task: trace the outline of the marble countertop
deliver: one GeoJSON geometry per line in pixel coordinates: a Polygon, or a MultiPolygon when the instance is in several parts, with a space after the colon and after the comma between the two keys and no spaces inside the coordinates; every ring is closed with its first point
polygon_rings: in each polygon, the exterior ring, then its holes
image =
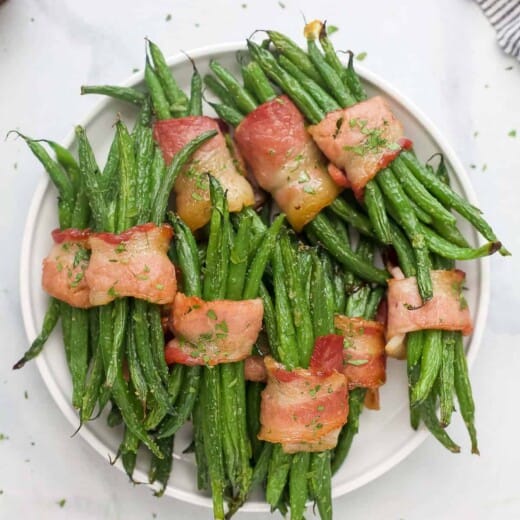
{"type": "MultiPolygon", "coordinates": [[[[157,42],[167,55],[213,43],[241,40],[257,28],[275,27],[299,39],[303,16],[324,18],[340,28],[334,40],[367,55],[364,65],[387,80],[425,112],[449,140],[467,168],[481,207],[515,257],[491,259],[491,304],[482,346],[471,373],[476,401],[481,457],[470,456],[464,428],[458,421],[451,432],[466,448],[461,455],[450,455],[431,438],[394,469],[364,487],[334,501],[336,518],[363,519],[515,519],[520,517],[520,490],[518,483],[520,416],[517,411],[520,392],[520,322],[517,308],[520,285],[517,257],[520,253],[520,213],[518,199],[520,188],[520,64],[500,51],[491,28],[475,3],[469,0],[427,0],[319,2],[285,0],[137,1],[9,0],[0,7],[0,137],[17,128],[30,135],[61,140],[98,100],[79,96],[80,84],[119,83],[142,65],[145,35],[157,42]],[[516,138],[507,134],[516,129],[516,138]]],[[[20,310],[18,277],[20,246],[28,207],[42,172],[20,139],[0,140],[0,250],[6,253],[0,257],[0,327],[4,362],[0,367],[0,518],[145,519],[187,518],[210,519],[210,511],[168,498],[156,499],[146,486],[132,487],[122,473],[114,470],[79,437],[71,438],[71,429],[48,392],[34,364],[16,373],[9,369],[27,346],[20,310]]],[[[255,520],[269,515],[242,513],[236,518],[255,520]]]]}

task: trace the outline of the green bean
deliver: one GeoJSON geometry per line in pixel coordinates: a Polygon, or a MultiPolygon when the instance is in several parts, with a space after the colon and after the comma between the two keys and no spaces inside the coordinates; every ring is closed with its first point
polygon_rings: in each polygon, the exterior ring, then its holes
{"type": "Polygon", "coordinates": [[[280,355],[279,338],[276,312],[270,295],[263,282],[260,286],[259,293],[263,303],[264,311],[264,324],[267,335],[271,353],[275,358],[280,359],[280,355]]]}
{"type": "Polygon", "coordinates": [[[322,87],[304,73],[287,58],[282,54],[278,59],[280,66],[289,74],[300,83],[305,90],[309,93],[325,113],[340,109],[340,107],[334,98],[327,93],[322,87]]]}
{"type": "Polygon", "coordinates": [[[430,261],[424,235],[421,231],[420,225],[407,197],[393,174],[388,168],[380,171],[376,178],[379,185],[392,208],[400,216],[400,221],[413,246],[416,260],[416,274],[419,291],[423,302],[426,302],[432,298],[433,292],[430,271],[430,261]]]}
{"type": "Polygon", "coordinates": [[[434,231],[421,224],[420,227],[426,241],[428,248],[433,252],[443,257],[455,260],[470,260],[493,254],[501,249],[501,243],[497,241],[487,243],[477,248],[463,247],[459,247],[440,236],[434,231]]]}
{"type": "Polygon", "coordinates": [[[278,504],[281,498],[290,469],[292,457],[284,452],[280,444],[274,444],[272,450],[267,476],[266,497],[266,501],[270,504],[271,508],[275,508],[278,504]]]}
{"type": "Polygon", "coordinates": [[[65,170],[69,177],[75,191],[77,191],[79,186],[80,176],[79,166],[75,158],[71,152],[58,143],[51,140],[41,139],[35,142],[46,142],[54,152],[58,164],[65,170]]]}
{"type": "Polygon", "coordinates": [[[459,404],[460,412],[463,418],[470,437],[472,450],[472,454],[479,454],[476,429],[475,430],[474,418],[475,408],[464,350],[461,333],[457,333],[455,337],[454,354],[454,381],[457,398],[459,404]]]}
{"type": "Polygon", "coordinates": [[[362,234],[370,237],[374,237],[374,232],[370,219],[341,197],[337,197],[328,208],[345,222],[350,224],[358,230],[362,234]]]}
{"type": "Polygon", "coordinates": [[[392,237],[387,214],[385,208],[383,196],[376,182],[374,181],[370,181],[365,185],[364,200],[375,234],[380,242],[387,244],[392,244],[392,237]]]}
{"type": "Polygon", "coordinates": [[[319,36],[319,41],[323,50],[325,59],[328,63],[342,80],[345,85],[346,82],[346,72],[345,68],[342,63],[339,59],[337,55],[334,47],[327,34],[326,23],[323,23],[320,29],[319,36]]]}
{"type": "Polygon", "coordinates": [[[13,370],[19,369],[23,367],[25,363],[35,358],[42,350],[45,344],[56,325],[60,316],[60,301],[54,298],[50,298],[49,304],[45,314],[41,330],[39,334],[31,344],[29,348],[25,353],[22,358],[13,365],[13,370]]]}
{"type": "Polygon", "coordinates": [[[85,388],[85,384],[88,367],[88,350],[89,346],[88,327],[88,312],[84,309],[70,308],[71,332],[69,342],[70,354],[69,365],[72,381],[73,390],[72,397],[72,403],[75,408],[81,408],[85,388]]]}
{"type": "Polygon", "coordinates": [[[137,451],[139,447],[139,440],[130,429],[125,427],[124,437],[119,449],[119,454],[121,458],[125,471],[131,482],[134,482],[133,475],[135,469],[137,456],[137,451]]]}
{"type": "Polygon", "coordinates": [[[456,226],[447,226],[440,222],[434,220],[431,225],[436,232],[443,238],[449,242],[457,246],[465,248],[470,247],[468,242],[456,226]]]}
{"type": "Polygon", "coordinates": [[[151,96],[153,107],[156,117],[160,120],[170,119],[172,115],[170,111],[170,106],[164,92],[158,77],[157,76],[149,61],[147,59],[145,67],[145,81],[151,96]]]}
{"type": "Polygon", "coordinates": [[[80,412],[80,422],[83,423],[91,419],[95,407],[101,392],[104,374],[102,353],[100,348],[97,344],[97,335],[93,343],[96,347],[92,357],[90,369],[85,386],[80,412]]]}
{"type": "Polygon", "coordinates": [[[236,104],[233,96],[225,86],[214,76],[210,74],[204,75],[204,83],[222,102],[226,106],[240,112],[236,104]]]}
{"type": "Polygon", "coordinates": [[[123,419],[119,409],[116,404],[112,402],[111,410],[110,411],[107,417],[107,425],[111,428],[113,428],[119,426],[123,421],[123,419]]]}
{"type": "Polygon", "coordinates": [[[204,445],[202,425],[203,421],[203,410],[199,399],[195,404],[193,410],[194,451],[197,469],[197,485],[198,489],[208,489],[209,483],[208,465],[205,452],[204,445]]]}
{"type": "Polygon", "coordinates": [[[76,134],[78,138],[79,153],[79,163],[81,175],[84,180],[90,207],[95,226],[99,230],[110,230],[110,225],[107,220],[107,207],[100,182],[99,169],[97,165],[89,142],[84,129],[78,125],[76,128],[76,134]]]}
{"type": "Polygon", "coordinates": [[[434,219],[442,223],[446,226],[456,226],[456,219],[423,185],[410,171],[403,160],[399,156],[391,163],[391,169],[402,185],[409,198],[414,201],[417,205],[434,219]]]}
{"type": "Polygon", "coordinates": [[[161,497],[164,493],[166,489],[171,472],[173,461],[173,455],[174,437],[172,436],[168,438],[160,439],[158,442],[159,447],[163,455],[163,458],[159,458],[155,456],[152,456],[150,464],[149,475],[149,483],[153,485],[156,481],[160,483],[160,488],[154,492],[154,496],[161,497]]]}
{"type": "Polygon", "coordinates": [[[440,396],[440,419],[443,426],[449,425],[451,421],[451,417],[454,408],[453,404],[454,384],[454,359],[455,335],[461,333],[449,331],[442,331],[442,340],[443,346],[441,366],[439,374],[440,396]]]}
{"type": "Polygon", "coordinates": [[[244,287],[248,262],[250,233],[250,229],[252,224],[252,216],[245,216],[240,222],[230,255],[230,265],[228,273],[226,296],[228,299],[237,300],[241,299],[244,287]]]}
{"type": "Polygon", "coordinates": [[[333,476],[339,469],[348,455],[354,438],[357,434],[359,430],[359,418],[363,409],[363,405],[366,392],[366,388],[357,388],[349,391],[349,411],[346,425],[341,430],[336,447],[333,452],[331,463],[331,472],[333,476]]]}
{"type": "Polygon", "coordinates": [[[276,97],[276,93],[269,82],[269,81],[262,69],[256,62],[252,61],[242,68],[242,74],[245,82],[247,77],[250,84],[250,92],[255,95],[260,104],[270,101],[276,97]]]}
{"type": "Polygon", "coordinates": [[[334,308],[334,312],[340,314],[345,307],[346,301],[346,294],[345,281],[343,271],[339,266],[335,265],[333,281],[334,293],[334,300],[335,304],[334,308]]]}
{"type": "Polygon", "coordinates": [[[258,293],[262,276],[274,248],[277,237],[286,217],[281,213],[273,222],[264,235],[249,266],[243,294],[243,299],[248,299],[256,297],[258,293]]]}
{"type": "Polygon", "coordinates": [[[348,51],[349,58],[347,67],[346,72],[346,76],[347,86],[358,102],[367,99],[366,91],[357,74],[354,69],[354,54],[352,51],[348,51]]]}
{"type": "Polygon", "coordinates": [[[412,390],[412,407],[422,403],[430,393],[441,368],[443,347],[442,342],[442,332],[438,330],[428,330],[424,332],[424,344],[421,357],[421,366],[419,378],[412,390]]]}
{"type": "Polygon", "coordinates": [[[202,78],[195,67],[191,79],[191,87],[190,92],[191,94],[188,107],[188,115],[195,116],[202,116],[202,78]]]}
{"type": "Polygon", "coordinates": [[[297,258],[286,232],[280,236],[279,242],[285,277],[286,289],[291,299],[291,303],[292,317],[296,335],[296,340],[299,353],[299,362],[296,366],[308,366],[314,345],[314,336],[309,303],[305,296],[297,271],[297,258]]]}
{"type": "Polygon", "coordinates": [[[261,395],[264,385],[257,382],[248,382],[247,385],[246,397],[247,403],[246,409],[247,425],[248,434],[251,444],[253,460],[257,462],[263,449],[264,443],[257,438],[257,435],[260,429],[260,413],[261,395]]]}
{"type": "Polygon", "coordinates": [[[296,368],[299,363],[299,358],[296,340],[296,333],[291,310],[291,306],[285,283],[285,273],[280,244],[276,243],[273,253],[272,263],[273,267],[273,280],[275,296],[275,305],[277,329],[279,334],[278,339],[278,351],[279,359],[285,366],[289,370],[296,368]]]}
{"type": "Polygon", "coordinates": [[[70,222],[72,215],[75,194],[73,185],[68,175],[59,164],[52,159],[42,145],[19,132],[14,132],[19,136],[23,138],[31,151],[41,163],[58,190],[60,196],[59,201],[59,221],[63,223],[62,228],[70,227],[70,222]]]}
{"type": "Polygon", "coordinates": [[[170,400],[166,389],[156,368],[150,345],[150,332],[147,326],[148,322],[148,316],[147,311],[148,303],[143,300],[135,299],[133,305],[131,316],[132,318],[136,349],[142,372],[148,388],[153,397],[156,406],[150,413],[145,422],[148,429],[155,427],[164,417],[170,407],[170,400]]]}
{"type": "Polygon", "coordinates": [[[314,66],[309,57],[298,45],[283,34],[276,31],[267,31],[268,36],[278,51],[295,65],[305,74],[322,87],[325,87],[323,80],[319,73],[314,66]]]}
{"type": "Polygon", "coordinates": [[[176,82],[166,62],[163,54],[158,46],[148,39],[148,47],[153,63],[156,75],[160,83],[168,104],[176,107],[174,117],[182,117],[188,106],[188,98],[176,82]]]}
{"type": "Polygon", "coordinates": [[[94,94],[103,95],[134,104],[140,106],[144,103],[146,95],[133,87],[125,87],[106,85],[83,85],[81,88],[81,95],[90,94],[94,94]]]}
{"type": "Polygon", "coordinates": [[[315,337],[326,335],[330,333],[334,330],[333,318],[334,294],[330,294],[330,286],[326,282],[323,265],[317,253],[313,252],[312,256],[313,260],[311,279],[311,304],[314,333],[315,337]]]}
{"type": "Polygon", "coordinates": [[[254,466],[252,479],[251,488],[253,488],[257,485],[262,483],[266,479],[268,471],[274,445],[268,442],[263,442],[261,450],[259,457],[258,457],[254,466]]]}
{"type": "Polygon", "coordinates": [[[164,353],[164,336],[161,319],[161,313],[160,306],[147,302],[148,324],[150,331],[150,347],[155,368],[163,382],[163,384],[167,386],[169,381],[169,374],[168,367],[165,360],[164,353]]]}
{"type": "MultiPolygon", "coordinates": [[[[411,153],[407,151],[402,151],[400,155],[410,170],[423,185],[442,203],[446,206],[451,207],[467,220],[488,240],[493,242],[497,240],[496,236],[489,225],[481,216],[481,211],[470,204],[462,197],[455,192],[440,179],[430,172],[418,162],[417,158],[411,153]]],[[[499,252],[503,255],[508,255],[509,253],[503,246],[499,252]]]]}
{"type": "Polygon", "coordinates": [[[318,506],[319,515],[322,520],[332,520],[331,479],[332,481],[331,464],[331,451],[324,451],[312,454],[310,470],[310,484],[314,498],[318,506]]]}
{"type": "Polygon", "coordinates": [[[310,95],[301,87],[297,81],[280,66],[270,52],[260,47],[250,40],[247,41],[248,48],[252,57],[260,66],[268,77],[276,83],[282,90],[288,94],[298,107],[311,123],[315,124],[321,121],[326,115],[323,111],[310,95]]]}
{"type": "Polygon", "coordinates": [[[200,366],[194,366],[187,369],[182,387],[182,391],[178,397],[174,407],[171,411],[170,414],[161,424],[158,431],[157,438],[161,438],[168,437],[176,433],[185,423],[194,408],[198,394],[201,381],[201,373],[202,371],[200,366]]]}
{"type": "Polygon", "coordinates": [[[456,444],[453,441],[448,435],[440,423],[436,415],[435,404],[435,397],[432,392],[419,407],[421,416],[428,429],[440,443],[453,453],[460,453],[460,447],[456,444]]]}
{"type": "Polygon", "coordinates": [[[125,352],[126,356],[126,360],[128,367],[128,371],[137,397],[142,403],[146,403],[146,397],[148,394],[148,385],[142,371],[137,353],[134,327],[127,327],[126,349],[125,352]]]}
{"type": "Polygon", "coordinates": [[[218,116],[221,119],[231,126],[236,127],[241,123],[244,118],[243,114],[234,108],[230,106],[224,104],[212,103],[207,103],[211,106],[218,116]]]}
{"type": "Polygon", "coordinates": [[[374,320],[376,316],[378,308],[385,291],[383,287],[377,287],[372,289],[369,295],[366,305],[364,314],[364,318],[368,320],[374,320]]]}
{"type": "Polygon", "coordinates": [[[299,452],[292,455],[291,466],[289,476],[289,494],[291,518],[295,520],[303,519],[307,497],[307,474],[309,469],[311,458],[311,454],[308,452],[299,452]]]}
{"type": "Polygon", "coordinates": [[[216,60],[213,58],[210,62],[210,67],[217,77],[223,84],[234,98],[236,106],[242,113],[246,114],[254,110],[257,106],[256,102],[246,89],[244,89],[230,72],[225,68],[216,60]]]}
{"type": "Polygon", "coordinates": [[[332,94],[341,107],[347,107],[355,104],[356,100],[343,83],[340,77],[336,72],[326,61],[324,57],[318,48],[314,39],[307,37],[308,50],[308,54],[311,61],[320,74],[327,87],[328,92],[332,94]]]}
{"type": "Polygon", "coordinates": [[[361,259],[347,247],[338,240],[332,227],[323,214],[318,214],[313,221],[306,226],[305,230],[309,229],[315,233],[323,245],[336,260],[362,279],[373,282],[385,285],[388,275],[385,271],[368,264],[361,259]]]}

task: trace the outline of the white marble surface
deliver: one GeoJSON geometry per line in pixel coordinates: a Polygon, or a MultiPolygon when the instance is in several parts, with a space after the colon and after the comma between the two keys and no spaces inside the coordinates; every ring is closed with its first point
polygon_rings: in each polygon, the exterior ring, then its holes
{"type": "MultiPolygon", "coordinates": [[[[169,54],[213,43],[241,40],[256,28],[273,27],[299,38],[303,16],[326,18],[341,30],[333,37],[338,44],[368,53],[364,65],[385,78],[420,107],[447,136],[467,168],[484,212],[516,257],[491,259],[491,306],[483,344],[472,372],[482,456],[469,456],[464,428],[459,422],[451,429],[467,450],[461,455],[450,455],[430,438],[403,463],[372,483],[335,501],[336,518],[363,519],[515,519],[520,517],[518,415],[520,322],[517,309],[520,280],[518,273],[520,214],[518,200],[520,189],[520,65],[499,50],[491,27],[471,0],[342,1],[298,2],[293,0],[179,1],[118,1],[10,0],[0,7],[0,137],[15,128],[32,135],[61,140],[96,102],[95,98],[79,98],[79,84],[120,82],[143,64],[143,36],[149,36],[169,54]],[[516,139],[507,135],[514,128],[518,133],[516,139]]],[[[79,437],[71,439],[71,428],[53,402],[33,364],[16,373],[9,368],[27,346],[20,313],[18,289],[19,249],[28,205],[42,172],[22,142],[11,138],[0,143],[0,325],[3,355],[0,370],[0,444],[0,519],[28,518],[115,519],[178,518],[209,519],[211,512],[167,498],[155,499],[146,487],[132,487],[79,437]]],[[[268,515],[241,514],[236,518],[255,520],[268,515]]]]}

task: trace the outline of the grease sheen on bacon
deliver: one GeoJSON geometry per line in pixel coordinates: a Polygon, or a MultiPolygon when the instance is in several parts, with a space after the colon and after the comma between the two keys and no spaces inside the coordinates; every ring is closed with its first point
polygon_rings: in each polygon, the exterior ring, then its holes
{"type": "Polygon", "coordinates": [[[348,181],[357,197],[361,197],[365,185],[398,154],[401,146],[407,147],[412,143],[407,140],[403,140],[403,128],[400,122],[394,115],[385,99],[379,95],[349,107],[331,112],[319,123],[309,127],[309,131],[317,145],[332,163],[346,172],[348,181]]]}
{"type": "Polygon", "coordinates": [[[261,428],[257,438],[273,443],[281,443],[285,452],[292,453],[299,451],[321,451],[335,447],[340,429],[347,421],[348,411],[347,385],[345,376],[335,370],[327,372],[318,372],[308,369],[299,368],[289,371],[271,357],[267,355],[264,360],[268,376],[268,383],[262,394],[261,410],[260,414],[261,428]]]}
{"type": "Polygon", "coordinates": [[[167,363],[178,363],[192,366],[197,365],[215,365],[221,363],[229,363],[243,360],[250,356],[254,344],[262,327],[263,311],[263,304],[261,298],[240,301],[226,300],[216,300],[207,302],[196,296],[187,296],[179,292],[175,298],[171,316],[170,326],[176,337],[168,343],[165,349],[165,356],[167,363]]]}
{"type": "Polygon", "coordinates": [[[175,269],[167,255],[169,244],[173,234],[172,228],[168,225],[157,226],[150,223],[133,227],[121,234],[103,233],[91,233],[89,240],[92,253],[85,275],[90,291],[90,301],[92,305],[103,305],[119,297],[133,297],[164,305],[173,301],[177,287],[175,269]]]}
{"type": "Polygon", "coordinates": [[[359,387],[375,389],[384,384],[386,380],[386,365],[385,348],[384,327],[381,323],[357,317],[349,317],[342,315],[336,315],[334,319],[334,325],[342,334],[344,339],[343,360],[343,371],[347,378],[349,389],[359,387]]]}
{"type": "Polygon", "coordinates": [[[327,163],[306,131],[304,118],[288,97],[283,95],[261,105],[245,117],[236,130],[235,137],[238,147],[252,171],[259,185],[271,194],[294,228],[299,231],[325,207],[334,201],[341,190],[333,181],[327,171],[327,163]]]}
{"type": "Polygon", "coordinates": [[[388,308],[387,340],[391,340],[395,336],[413,331],[428,329],[460,331],[466,336],[472,332],[472,323],[468,307],[462,293],[466,273],[457,269],[451,270],[431,270],[431,275],[433,290],[433,298],[423,305],[418,289],[415,277],[388,280],[388,292],[387,296],[388,308]]]}
{"type": "Polygon", "coordinates": [[[189,116],[181,118],[157,121],[154,126],[154,137],[162,151],[166,164],[170,163],[176,153],[196,137],[209,130],[217,130],[218,134],[205,143],[194,153],[177,178],[174,188],[177,213],[192,230],[198,229],[205,225],[210,219],[211,207],[207,175],[208,173],[218,179],[226,193],[230,212],[239,212],[243,207],[253,205],[255,201],[253,190],[246,178],[241,175],[228,148],[224,137],[217,121],[206,116],[189,116]]]}
{"type": "Polygon", "coordinates": [[[50,295],[74,307],[85,308],[90,307],[89,290],[85,277],[85,271],[88,265],[88,240],[89,232],[71,228],[64,230],[55,229],[52,233],[54,244],[50,253],[43,261],[42,270],[42,288],[50,295]]]}

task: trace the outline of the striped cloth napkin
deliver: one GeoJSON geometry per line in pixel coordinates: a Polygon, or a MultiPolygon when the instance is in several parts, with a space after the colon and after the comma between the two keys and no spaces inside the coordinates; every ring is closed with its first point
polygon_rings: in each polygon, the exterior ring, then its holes
{"type": "Polygon", "coordinates": [[[520,61],[520,0],[476,0],[494,28],[497,33],[497,39],[499,44],[505,52],[514,56],[520,61]]]}

